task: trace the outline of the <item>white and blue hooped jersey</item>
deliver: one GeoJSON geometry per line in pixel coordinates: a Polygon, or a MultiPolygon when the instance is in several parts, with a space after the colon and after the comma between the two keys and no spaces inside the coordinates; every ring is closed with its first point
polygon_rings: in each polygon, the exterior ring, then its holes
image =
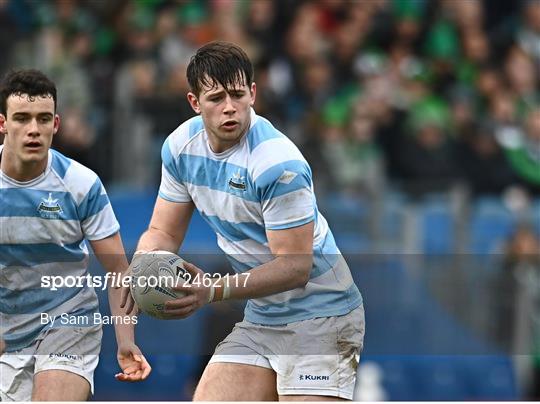
{"type": "MultiPolygon", "coordinates": [[[[42,175],[28,182],[18,182],[0,172],[0,332],[7,344],[7,351],[15,351],[30,345],[48,326],[41,321],[41,312],[52,316],[66,314],[79,317],[86,316],[92,319],[92,314],[98,310],[98,301],[94,289],[87,287],[61,287],[55,291],[42,286],[42,276],[86,276],[89,257],[85,240],[100,240],[116,233],[119,227],[103,185],[97,175],[89,169],[53,150],[49,150],[47,169],[42,175]]],[[[55,326],[61,326],[61,321],[56,321],[55,326]]]]}
{"type": "Polygon", "coordinates": [[[314,221],[314,263],[307,286],[265,297],[249,300],[246,307],[245,320],[258,324],[277,325],[319,317],[343,315],[362,304],[361,294],[354,283],[349,268],[340,253],[325,219],[318,211],[314,194],[310,167],[298,149],[288,138],[273,127],[269,121],[259,116],[252,109],[250,129],[238,144],[222,153],[216,154],[210,149],[201,116],[195,117],[182,124],[167,138],[162,149],[162,179],[159,194],[161,198],[174,202],[193,202],[202,216],[216,232],[218,245],[224,251],[236,272],[244,272],[272,259],[265,230],[276,230],[292,228],[314,221]]]}

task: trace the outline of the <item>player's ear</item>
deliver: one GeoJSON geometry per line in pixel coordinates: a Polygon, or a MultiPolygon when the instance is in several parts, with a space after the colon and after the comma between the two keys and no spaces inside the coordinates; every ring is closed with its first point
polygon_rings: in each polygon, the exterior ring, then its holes
{"type": "Polygon", "coordinates": [[[57,133],[59,129],[60,123],[60,119],[59,115],[56,114],[54,117],[53,128],[53,135],[57,133]]]}
{"type": "Polygon", "coordinates": [[[193,92],[188,92],[187,97],[189,103],[194,111],[198,114],[201,112],[199,103],[198,99],[193,92]]]}
{"type": "Polygon", "coordinates": [[[251,85],[250,92],[251,96],[251,100],[250,104],[252,107],[255,103],[256,95],[256,85],[254,81],[251,85]]]}
{"type": "Polygon", "coordinates": [[[4,115],[2,114],[0,114],[0,133],[4,135],[7,133],[6,123],[6,119],[4,115]]]}

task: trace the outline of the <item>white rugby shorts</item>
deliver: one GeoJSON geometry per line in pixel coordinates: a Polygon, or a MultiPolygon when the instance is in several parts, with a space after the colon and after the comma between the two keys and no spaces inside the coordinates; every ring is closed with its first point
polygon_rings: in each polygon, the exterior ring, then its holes
{"type": "Polygon", "coordinates": [[[70,327],[52,328],[48,330],[29,346],[18,351],[5,353],[0,356],[0,401],[31,401],[34,374],[47,370],[65,370],[79,375],[87,380],[92,394],[94,390],[93,381],[94,371],[98,364],[102,333],[100,325],[85,327],[70,327]]]}
{"type": "Polygon", "coordinates": [[[331,396],[352,400],[360,352],[362,351],[365,330],[364,309],[360,306],[349,313],[341,316],[318,318],[274,326],[260,325],[244,321],[237,323],[232,331],[217,347],[209,363],[235,363],[246,364],[268,368],[274,370],[277,376],[277,391],[279,395],[306,395],[331,396]]]}

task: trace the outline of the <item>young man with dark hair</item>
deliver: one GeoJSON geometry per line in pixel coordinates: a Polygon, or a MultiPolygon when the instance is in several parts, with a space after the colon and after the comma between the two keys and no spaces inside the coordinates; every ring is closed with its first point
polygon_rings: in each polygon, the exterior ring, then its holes
{"type": "MultiPolygon", "coordinates": [[[[194,400],[305,400],[352,399],[358,357],[363,345],[364,315],[361,297],[324,217],[318,212],[312,182],[310,167],[294,144],[253,110],[256,93],[251,62],[242,49],[231,43],[214,42],[201,47],[190,61],[186,74],[192,91],[186,96],[192,108],[199,115],[181,124],[166,140],[162,149],[162,181],[149,228],[141,237],[138,247],[139,251],[166,250],[177,253],[183,241],[194,207],[216,232],[218,244],[238,274],[210,285],[206,282],[195,282],[189,287],[177,287],[187,295],[166,304],[170,318],[185,318],[209,302],[227,299],[248,299],[244,319],[217,348],[196,389],[194,400]]],[[[191,264],[185,264],[193,279],[205,277],[204,272],[191,264]]],[[[134,260],[144,259],[144,254],[136,254],[134,260]]]]}
{"type": "MultiPolygon", "coordinates": [[[[87,275],[88,253],[84,240],[88,240],[100,262],[110,272],[122,274],[128,267],[116,219],[104,188],[96,173],[51,149],[52,139],[59,129],[60,119],[56,112],[56,87],[44,74],[36,70],[20,70],[7,73],[0,86],[0,131],[4,136],[4,144],[0,146],[0,334],[5,342],[5,351],[0,357],[0,401],[73,401],[86,400],[93,390],[93,374],[98,362],[102,334],[101,325],[94,321],[98,308],[97,296],[88,283],[74,287],[50,287],[50,279],[82,278],[87,275]]],[[[143,380],[151,370],[134,341],[133,324],[115,323],[118,343],[118,360],[123,372],[116,377],[120,380],[143,380]]],[[[108,288],[112,315],[123,315],[121,307],[121,289],[108,288]]]]}

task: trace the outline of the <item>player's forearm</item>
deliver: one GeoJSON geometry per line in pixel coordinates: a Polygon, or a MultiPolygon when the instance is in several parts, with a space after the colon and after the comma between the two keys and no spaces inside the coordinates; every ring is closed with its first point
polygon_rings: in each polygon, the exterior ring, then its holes
{"type": "Polygon", "coordinates": [[[308,281],[313,263],[313,259],[311,254],[305,254],[301,255],[296,255],[280,256],[269,262],[252,269],[241,274],[236,274],[228,279],[222,279],[219,284],[222,290],[216,290],[216,300],[220,300],[224,291],[228,283],[229,293],[228,299],[246,299],[262,297],[286,291],[305,286],[308,281]]]}
{"type": "Polygon", "coordinates": [[[152,251],[163,250],[172,252],[177,253],[183,240],[183,235],[181,238],[175,237],[156,228],[150,227],[141,237],[137,246],[137,251],[152,251]]]}
{"type": "MultiPolygon", "coordinates": [[[[115,326],[115,333],[118,346],[122,342],[134,342],[135,338],[134,333],[134,321],[118,321],[114,322],[115,326]]],[[[120,307],[121,301],[121,288],[115,288],[111,287],[108,291],[110,309],[113,316],[117,316],[124,318],[126,314],[124,309],[120,307]]]]}
{"type": "MultiPolygon", "coordinates": [[[[112,316],[119,316],[115,318],[123,318],[126,316],[125,309],[121,308],[121,298],[122,288],[116,288],[111,285],[108,289],[109,305],[112,316]]],[[[101,260],[104,267],[110,272],[122,273],[124,275],[127,273],[128,263],[124,254],[118,255],[108,256],[105,261],[101,260]]],[[[116,338],[118,343],[121,341],[134,342],[134,323],[131,321],[119,321],[114,322],[116,338]]]]}
{"type": "MultiPolygon", "coordinates": [[[[128,263],[119,233],[108,238],[91,242],[93,249],[101,264],[107,272],[116,273],[126,275],[128,268],[128,263]]],[[[109,284],[108,292],[110,309],[113,316],[117,316],[126,317],[126,312],[120,307],[121,301],[121,294],[122,288],[115,288],[109,284]]],[[[117,341],[123,339],[130,342],[134,342],[134,326],[131,321],[122,321],[118,322],[114,322],[117,341]]]]}

